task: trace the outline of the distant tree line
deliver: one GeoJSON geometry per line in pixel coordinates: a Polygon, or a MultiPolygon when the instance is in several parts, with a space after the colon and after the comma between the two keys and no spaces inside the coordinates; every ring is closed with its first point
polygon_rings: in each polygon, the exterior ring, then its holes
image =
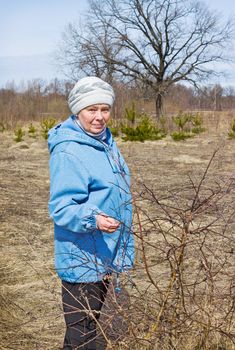
{"type": "MultiPolygon", "coordinates": [[[[13,82],[0,89],[0,122],[5,124],[9,127],[14,127],[17,122],[21,122],[35,120],[39,121],[46,117],[52,117],[58,119],[65,119],[70,112],[67,105],[67,97],[69,92],[73,85],[73,83],[63,80],[55,79],[49,82],[40,79],[36,79],[31,81],[17,85],[13,82]]],[[[208,85],[203,87],[199,90],[191,87],[180,84],[175,84],[170,87],[165,99],[164,115],[174,114],[180,111],[211,110],[219,111],[235,109],[235,88],[231,87],[223,87],[219,85],[208,85]]],[[[118,81],[113,82],[116,94],[116,101],[113,113],[114,118],[122,118],[126,107],[130,106],[134,102],[137,109],[141,112],[145,112],[151,116],[155,116],[155,97],[153,91],[146,86],[141,88],[137,85],[130,86],[118,81]]]]}
{"type": "Polygon", "coordinates": [[[0,89],[0,121],[10,127],[14,127],[19,120],[21,122],[33,120],[40,120],[45,116],[52,116],[56,118],[61,118],[63,115],[68,113],[68,109],[65,97],[70,89],[72,85],[65,81],[61,81],[56,78],[48,83],[41,79],[36,79],[27,82],[23,82],[19,85],[15,85],[14,81],[6,84],[4,88],[0,89]]]}

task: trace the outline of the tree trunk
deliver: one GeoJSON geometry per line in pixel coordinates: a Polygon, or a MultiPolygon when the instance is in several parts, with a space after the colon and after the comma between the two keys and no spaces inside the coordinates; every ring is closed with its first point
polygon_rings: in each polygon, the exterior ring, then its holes
{"type": "Polygon", "coordinates": [[[156,117],[157,121],[159,121],[161,116],[163,113],[163,97],[161,93],[157,93],[155,104],[156,112],[156,117]]]}

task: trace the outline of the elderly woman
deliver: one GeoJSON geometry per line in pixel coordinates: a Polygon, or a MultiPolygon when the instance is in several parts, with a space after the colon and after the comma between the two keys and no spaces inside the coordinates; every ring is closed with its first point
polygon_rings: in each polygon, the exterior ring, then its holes
{"type": "Polygon", "coordinates": [[[66,330],[63,349],[96,349],[96,326],[111,278],[112,273],[118,273],[132,268],[134,255],[133,236],[131,231],[132,221],[132,215],[129,173],[127,166],[107,126],[114,100],[114,93],[111,85],[96,77],[87,77],[78,81],[69,95],[68,102],[72,115],[62,123],[50,130],[48,139],[50,154],[50,177],[51,181],[49,207],[50,215],[54,222],[55,246],[55,268],[62,281],[62,296],[66,330]]]}

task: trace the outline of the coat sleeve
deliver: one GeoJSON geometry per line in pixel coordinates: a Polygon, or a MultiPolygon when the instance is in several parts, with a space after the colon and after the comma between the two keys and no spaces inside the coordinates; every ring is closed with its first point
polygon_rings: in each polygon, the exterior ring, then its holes
{"type": "Polygon", "coordinates": [[[96,215],[101,212],[97,206],[90,202],[89,197],[89,186],[91,182],[91,178],[88,171],[75,155],[64,152],[58,152],[51,156],[50,163],[50,190],[49,209],[50,217],[54,220],[55,224],[76,233],[83,233],[97,229],[96,228],[96,215]]]}
{"type": "Polygon", "coordinates": [[[119,239],[117,252],[115,257],[113,261],[114,269],[116,272],[120,272],[128,270],[132,268],[133,267],[135,255],[134,250],[135,250],[134,245],[134,237],[133,232],[132,225],[125,225],[125,223],[122,224],[122,225],[119,239]]]}

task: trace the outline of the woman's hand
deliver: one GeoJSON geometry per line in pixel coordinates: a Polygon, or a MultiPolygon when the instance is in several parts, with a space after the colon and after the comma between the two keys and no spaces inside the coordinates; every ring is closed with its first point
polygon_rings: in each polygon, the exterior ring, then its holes
{"type": "Polygon", "coordinates": [[[107,216],[104,214],[100,214],[96,216],[96,221],[97,227],[98,229],[107,233],[112,233],[116,231],[120,225],[120,222],[112,218],[107,216]]]}

